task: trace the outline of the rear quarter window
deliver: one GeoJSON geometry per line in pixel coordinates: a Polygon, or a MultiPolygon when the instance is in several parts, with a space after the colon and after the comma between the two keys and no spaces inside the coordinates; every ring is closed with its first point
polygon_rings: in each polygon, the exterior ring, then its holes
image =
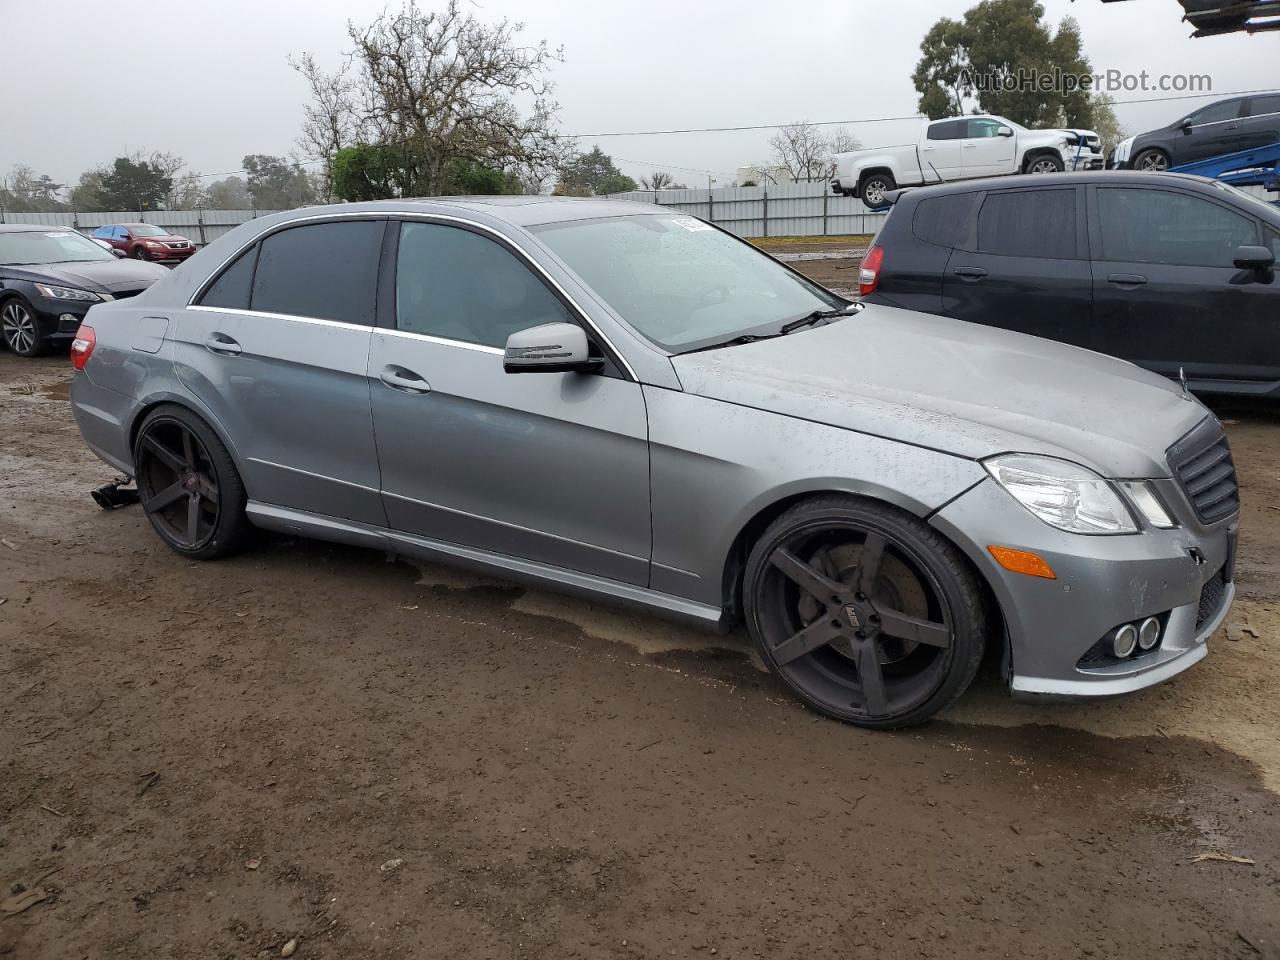
{"type": "Polygon", "coordinates": [[[205,291],[198,302],[203,306],[245,310],[249,309],[255,262],[258,254],[258,247],[256,243],[229,265],[205,291]]]}
{"type": "Polygon", "coordinates": [[[913,220],[913,233],[919,240],[945,247],[955,247],[964,244],[972,232],[972,223],[980,193],[974,192],[926,198],[920,201],[916,208],[913,220]]]}

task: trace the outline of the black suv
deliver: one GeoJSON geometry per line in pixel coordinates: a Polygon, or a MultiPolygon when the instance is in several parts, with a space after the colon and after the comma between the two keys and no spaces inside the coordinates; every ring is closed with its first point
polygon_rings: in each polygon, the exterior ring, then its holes
{"type": "Polygon", "coordinates": [[[1280,282],[1276,280],[1275,259],[1280,253],[1280,208],[1219,182],[1182,174],[1111,173],[1061,174],[1051,179],[1017,176],[901,191],[862,264],[860,292],[866,301],[918,310],[1028,333],[1111,354],[1174,378],[1184,372],[1194,389],[1280,398],[1280,282]]]}
{"type": "Polygon", "coordinates": [[[1163,128],[1144,133],[1121,143],[1110,156],[1109,168],[1163,172],[1171,167],[1273,144],[1280,143],[1280,91],[1226,99],[1204,107],[1163,128]]]}

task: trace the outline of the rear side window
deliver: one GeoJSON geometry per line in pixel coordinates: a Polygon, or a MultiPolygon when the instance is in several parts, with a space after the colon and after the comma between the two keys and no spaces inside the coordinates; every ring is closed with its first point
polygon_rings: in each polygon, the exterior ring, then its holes
{"type": "Polygon", "coordinates": [[[1231,267],[1238,247],[1257,243],[1257,229],[1253,220],[1210,201],[1184,193],[1157,189],[1108,188],[1097,191],[1099,220],[1102,236],[1103,260],[1193,266],[1231,267]]]}
{"type": "Polygon", "coordinates": [[[207,288],[199,302],[203,306],[245,310],[249,309],[250,297],[254,268],[259,246],[255,245],[241,255],[223,271],[211,286],[207,288]]]}
{"type": "Polygon", "coordinates": [[[981,194],[976,192],[927,198],[918,203],[913,221],[913,231],[919,239],[946,247],[961,246],[968,237],[976,204],[981,194]]]}
{"type": "Polygon", "coordinates": [[[966,120],[950,120],[931,124],[927,131],[927,140],[950,140],[963,139],[967,122],[966,120]]]}
{"type": "Polygon", "coordinates": [[[403,223],[399,240],[396,289],[396,322],[399,329],[457,341],[502,348],[511,334],[536,325],[559,322],[576,323],[569,311],[525,264],[499,243],[466,229],[430,223],[403,223]]]}
{"type": "Polygon", "coordinates": [[[251,309],[264,312],[374,325],[378,267],[384,221],[347,221],[292,227],[266,237],[261,243],[252,289],[251,309]]]}
{"type": "Polygon", "coordinates": [[[1076,190],[1072,188],[1039,190],[990,192],[987,196],[978,219],[977,252],[997,255],[1062,259],[1071,259],[1077,256],[1076,190]]]}
{"type": "Polygon", "coordinates": [[[1280,93],[1271,95],[1259,96],[1252,98],[1248,112],[1250,116],[1259,116],[1271,114],[1280,114],[1280,93]]]}
{"type": "Polygon", "coordinates": [[[99,227],[93,232],[93,236],[97,238],[109,238],[112,232],[110,227],[99,227]]]}

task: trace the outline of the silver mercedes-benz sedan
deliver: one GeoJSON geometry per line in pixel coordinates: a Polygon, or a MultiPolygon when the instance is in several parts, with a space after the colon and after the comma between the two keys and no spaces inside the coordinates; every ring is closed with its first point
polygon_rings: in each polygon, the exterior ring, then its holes
{"type": "Polygon", "coordinates": [[[744,619],[765,663],[810,707],[854,724],[889,728],[923,721],[961,695],[990,649],[1016,695],[1091,696],[1130,692],[1170,678],[1198,661],[1231,604],[1239,495],[1222,425],[1180,386],[1117,359],[1004,330],[841,299],[717,227],[659,207],[626,202],[523,197],[383,202],[308,209],[258,219],[233,230],[137,298],[93,306],[72,347],[74,415],[91,450],[136,481],[144,509],[158,536],[183,556],[206,560],[234,552],[253,525],[452,563],[646,608],[722,630],[744,619]]]}

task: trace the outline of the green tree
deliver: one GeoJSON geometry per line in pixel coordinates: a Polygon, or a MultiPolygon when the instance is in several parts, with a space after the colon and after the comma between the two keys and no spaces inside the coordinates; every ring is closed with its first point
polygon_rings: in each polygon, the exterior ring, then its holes
{"type": "Polygon", "coordinates": [[[281,157],[266,155],[246,155],[241,163],[247,177],[246,186],[256,208],[274,210],[290,209],[316,202],[315,187],[307,173],[298,163],[281,157]]]}
{"type": "Polygon", "coordinates": [[[206,188],[205,204],[208,208],[222,210],[246,210],[252,206],[252,199],[242,178],[234,175],[212,183],[206,188]]]}
{"type": "Polygon", "coordinates": [[[107,171],[103,173],[98,182],[96,201],[98,209],[107,211],[159,209],[163,207],[173,185],[173,177],[165,172],[163,167],[150,161],[118,156],[107,171]]]}
{"type": "Polygon", "coordinates": [[[968,10],[960,21],[942,17],[927,33],[921,45],[921,56],[912,77],[919,96],[919,109],[932,119],[969,112],[994,113],[1028,126],[1092,126],[1097,100],[1086,86],[1061,79],[1089,75],[1092,68],[1084,55],[1078,23],[1067,16],[1054,31],[1044,19],[1044,7],[1036,0],[984,0],[968,10]],[[1037,83],[1036,77],[1052,79],[1037,83]]]}
{"type": "Polygon", "coordinates": [[[433,193],[423,177],[423,161],[410,144],[365,144],[338,150],[332,165],[332,185],[335,196],[351,202],[410,196],[439,195],[485,195],[518,194],[523,192],[521,180],[513,173],[455,157],[435,184],[440,193],[433,193]]]}
{"type": "MultiPolygon", "coordinates": [[[[637,189],[635,181],[621,172],[609,155],[604,153],[597,144],[591,151],[573,156],[562,166],[559,182],[562,187],[584,189],[590,194],[601,195],[610,193],[627,192],[637,189]]],[[[566,188],[566,195],[584,195],[579,192],[569,194],[566,188]]]]}

